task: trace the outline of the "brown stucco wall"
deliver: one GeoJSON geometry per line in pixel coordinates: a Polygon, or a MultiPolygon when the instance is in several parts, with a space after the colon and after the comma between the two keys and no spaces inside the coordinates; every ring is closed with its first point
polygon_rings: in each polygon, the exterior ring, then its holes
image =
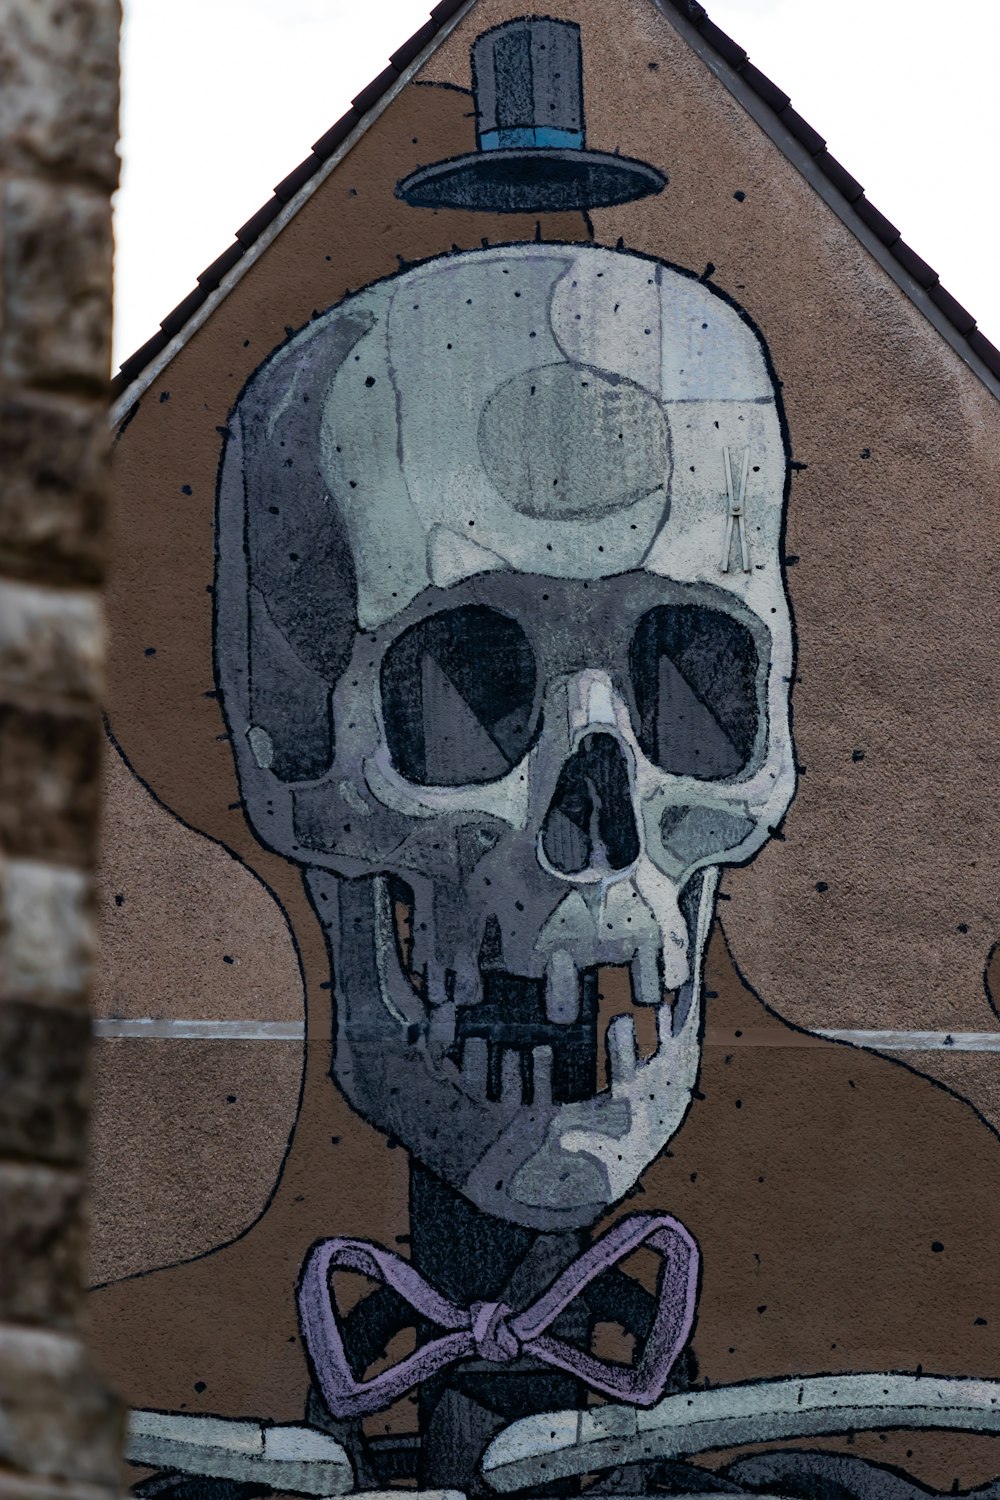
{"type": "Polygon", "coordinates": [[[4,0],[0,5],[0,795],[0,1495],[97,1499],[115,1492],[122,1411],[82,1342],[89,1017],[86,1000],[92,950],[91,873],[95,855],[102,682],[101,582],[109,442],[106,423],[111,317],[111,193],[117,181],[118,0],[4,0]]]}
{"type": "MultiPolygon", "coordinates": [[[[990,505],[1000,466],[995,399],[647,0],[565,0],[559,13],[583,24],[590,141],[664,166],[672,179],[664,195],[594,215],[594,235],[713,275],[764,330],[783,390],[796,461],[786,545],[799,651],[793,702],[801,785],[779,841],[725,880],[722,922],[711,949],[707,1046],[699,1099],[671,1151],[645,1175],[643,1201],[678,1213],[701,1241],[707,1267],[695,1343],[702,1372],[713,1383],[763,1374],[889,1368],[1000,1376],[1000,1310],[991,1270],[1000,1177],[999,1143],[968,1104],[914,1074],[916,1066],[997,1119],[996,1068],[983,1056],[907,1053],[906,1064],[803,1037],[770,1012],[802,1027],[995,1029],[982,981],[997,922],[995,767],[989,712],[997,676],[989,618],[994,551],[990,505]]],[[[221,427],[246,377],[291,328],[404,260],[536,234],[535,221],[409,209],[393,197],[394,182],[413,167],[472,147],[468,46],[483,29],[525,10],[516,0],[481,0],[130,411],[118,448],[109,705],[112,728],[131,765],[189,830],[168,850],[165,815],[140,817],[127,777],[113,773],[104,898],[109,959],[123,974],[141,951],[158,974],[147,998],[109,980],[103,995],[116,1014],[184,1015],[194,993],[218,1016],[257,1015],[262,993],[295,1010],[302,983],[276,907],[296,934],[305,980],[308,1032],[302,1112],[272,1207],[247,1236],[204,1260],[105,1290],[95,1302],[95,1321],[115,1372],[136,1404],[281,1417],[299,1416],[306,1379],[289,1293],[305,1249],[318,1234],[361,1233],[389,1244],[406,1230],[405,1159],[352,1115],[330,1083],[327,958],[295,870],[258,846],[243,819],[211,670],[212,516],[221,427]],[[216,966],[216,934],[189,928],[176,901],[178,888],[229,924],[240,907],[262,931],[266,986],[233,987],[216,966]],[[128,926],[110,907],[125,869],[144,864],[140,917],[128,926]],[[220,859],[220,842],[273,892],[275,911],[239,863],[220,859]]],[[[217,1098],[243,1044],[220,1042],[194,1080],[184,1043],[102,1042],[104,1090],[118,1092],[118,1130],[132,1133],[147,1068],[162,1080],[163,1128],[143,1134],[131,1200],[120,1189],[122,1161],[101,1132],[100,1242],[121,1238],[135,1269],[219,1243],[255,1216],[283,1151],[299,1056],[270,1043],[246,1058],[241,1086],[261,1101],[285,1091],[252,1143],[231,1129],[217,1098]],[[217,1171],[196,1214],[165,1231],[158,1184],[185,1182],[192,1134],[169,1123],[190,1100],[217,1171]]],[[[933,1485],[975,1484],[1000,1470],[992,1439],[859,1436],[851,1450],[908,1466],[933,1485]]],[[[541,221],[543,239],[585,239],[587,226],[577,217],[541,221]]]]}

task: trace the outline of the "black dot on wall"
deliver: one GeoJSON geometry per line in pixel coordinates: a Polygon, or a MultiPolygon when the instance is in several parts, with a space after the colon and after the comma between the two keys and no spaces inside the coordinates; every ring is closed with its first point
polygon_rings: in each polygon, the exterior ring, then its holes
{"type": "Polygon", "coordinates": [[[181,492],[186,495],[190,496],[193,492],[192,487],[186,484],[181,487],[181,492]]]}
{"type": "Polygon", "coordinates": [[[734,199],[739,202],[744,202],[746,198],[746,193],[741,190],[737,190],[733,195],[734,199]]]}
{"type": "Polygon", "coordinates": [[[376,384],[376,380],[374,376],[370,376],[366,378],[365,383],[366,388],[372,388],[376,384]]]}
{"type": "Polygon", "coordinates": [[[964,923],[959,923],[957,929],[958,932],[963,934],[968,933],[969,929],[968,924],[964,923]]]}
{"type": "Polygon", "coordinates": [[[871,456],[871,449],[867,447],[861,450],[860,457],[864,460],[868,460],[871,456]]]}
{"type": "Polygon", "coordinates": [[[852,762],[859,763],[865,759],[865,751],[856,748],[852,753],[852,762]]]}
{"type": "Polygon", "coordinates": [[[121,907],[125,901],[125,897],[123,893],[117,893],[114,898],[116,907],[121,907]]]}
{"type": "Polygon", "coordinates": [[[233,957],[229,955],[223,955],[223,962],[228,965],[233,965],[235,961],[233,957]]]}
{"type": "Polygon", "coordinates": [[[974,1326],[987,1326],[987,1319],[981,1317],[977,1317],[974,1321],[974,1326]]]}
{"type": "Polygon", "coordinates": [[[170,391],[163,391],[160,394],[159,399],[160,405],[170,400],[170,391]]]}
{"type": "Polygon", "coordinates": [[[194,1383],[193,1389],[199,1394],[205,1391],[207,1388],[206,1382],[199,1380],[194,1383]]]}
{"type": "Polygon", "coordinates": [[[238,1095],[231,1094],[227,1096],[227,1103],[233,1103],[237,1102],[238,1095]]]}
{"type": "Polygon", "coordinates": [[[942,1242],[936,1240],[931,1243],[931,1249],[933,1253],[940,1253],[944,1251],[944,1246],[942,1242]]]}
{"type": "Polygon", "coordinates": [[[815,886],[816,891],[820,893],[824,893],[828,891],[829,887],[827,882],[823,881],[818,881],[815,886]]]}

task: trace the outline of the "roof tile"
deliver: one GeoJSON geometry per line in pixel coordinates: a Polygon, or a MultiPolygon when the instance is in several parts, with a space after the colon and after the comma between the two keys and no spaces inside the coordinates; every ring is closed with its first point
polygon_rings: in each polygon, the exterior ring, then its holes
{"type": "Polygon", "coordinates": [[[441,0],[438,4],[434,6],[430,13],[432,21],[436,27],[440,27],[453,17],[466,1],[464,0],[441,0]]]}
{"type": "Polygon", "coordinates": [[[977,329],[968,336],[968,342],[973,351],[981,358],[994,375],[1000,377],[1000,350],[977,329]]]}
{"type": "Polygon", "coordinates": [[[242,257],[245,252],[246,247],[237,240],[201,273],[197,279],[200,284],[210,289],[217,287],[224,276],[242,257]]]}
{"type": "Polygon", "coordinates": [[[174,308],[167,315],[161,322],[161,329],[170,337],[180,330],[192,315],[207,299],[210,290],[207,286],[199,285],[174,308]]]}
{"type": "Polygon", "coordinates": [[[362,115],[381,99],[388,89],[395,83],[399,76],[399,70],[390,64],[357,95],[352,100],[352,106],[362,115]]]}
{"type": "Polygon", "coordinates": [[[671,0],[672,4],[698,28],[708,19],[706,9],[696,0],[671,0]]]}
{"type": "Polygon", "coordinates": [[[741,70],[741,76],[770,107],[779,113],[790,105],[790,97],[775,85],[770,78],[749,61],[741,70]]]}
{"type": "Polygon", "coordinates": [[[900,239],[900,231],[865,197],[861,197],[854,205],[855,210],[864,223],[872,230],[880,241],[887,246],[891,246],[900,239]]]}
{"type": "Polygon", "coordinates": [[[718,26],[706,17],[700,28],[701,36],[710,43],[728,63],[738,69],[748,60],[746,51],[718,26]]]}
{"type": "Polygon", "coordinates": [[[152,361],[169,343],[169,336],[161,329],[121,364],[118,375],[112,381],[112,389],[117,394],[126,388],[152,361]]]}
{"type": "Polygon", "coordinates": [[[283,205],[280,199],[272,196],[236,233],[236,237],[246,246],[253,244],[266,227],[276,218],[281,211],[283,205]]]}
{"type": "Polygon", "coordinates": [[[938,273],[907,244],[901,238],[892,245],[893,255],[903,268],[921,287],[928,289],[938,281],[938,273]]]}
{"type": "Polygon", "coordinates": [[[395,52],[391,55],[390,60],[394,68],[401,72],[418,56],[437,34],[438,28],[433,21],[428,21],[395,52]]]}
{"type": "Polygon", "coordinates": [[[353,106],[314,143],[312,149],[315,155],[324,160],[334,153],[360,121],[361,115],[353,106]]]}
{"type": "Polygon", "coordinates": [[[273,189],[275,196],[283,202],[287,202],[307,182],[313,177],[322,164],[322,159],[314,152],[308,157],[273,189]]]}
{"type": "Polygon", "coordinates": [[[862,186],[827,149],[816,156],[815,160],[818,167],[848,201],[852,203],[862,196],[865,191],[862,186]]]}
{"type": "Polygon", "coordinates": [[[781,121],[791,133],[807,150],[814,157],[826,150],[826,141],[803,117],[789,105],[779,112],[781,121]]]}
{"type": "Polygon", "coordinates": [[[965,307],[961,304],[938,282],[929,289],[929,297],[963,336],[968,336],[976,328],[976,320],[965,307]]]}

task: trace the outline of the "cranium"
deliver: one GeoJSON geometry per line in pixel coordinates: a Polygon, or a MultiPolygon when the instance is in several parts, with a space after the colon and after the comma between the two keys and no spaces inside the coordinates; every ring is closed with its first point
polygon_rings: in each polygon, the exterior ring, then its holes
{"type": "Polygon", "coordinates": [[[253,377],[233,413],[220,484],[217,660],[245,808],[261,840],[300,864],[329,941],[336,997],[335,1078],[355,1108],[485,1211],[536,1228],[586,1225],[622,1196],[680,1126],[695,1088],[702,1026],[701,968],[721,866],[751,859],[784,814],[795,787],[788,713],[793,641],[779,558],[788,463],[778,395],[762,343],[744,315],[711,287],[658,261],[594,246],[530,244],[446,256],[364,289],[295,334],[253,377]],[[634,1006],[599,1035],[598,970],[628,966],[634,1006]],[[638,1056],[634,1020],[644,1006],[655,1015],[655,1050],[638,1056]],[[411,942],[401,938],[395,910],[402,884],[412,905],[411,942]]]}

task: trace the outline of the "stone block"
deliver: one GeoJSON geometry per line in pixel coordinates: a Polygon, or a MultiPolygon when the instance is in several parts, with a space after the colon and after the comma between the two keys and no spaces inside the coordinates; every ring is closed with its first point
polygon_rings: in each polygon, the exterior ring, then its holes
{"type": "Polygon", "coordinates": [[[78,1341],[57,1333],[28,1329],[0,1328],[0,1464],[34,1475],[109,1485],[116,1483],[119,1445],[123,1426],[118,1404],[78,1341]]]}
{"type": "Polygon", "coordinates": [[[106,194],[58,183],[9,179],[3,192],[3,314],[0,326],[5,375],[30,386],[101,392],[107,388],[110,370],[111,287],[112,248],[110,210],[106,194]]]}
{"type": "Polygon", "coordinates": [[[102,571],[102,520],[109,450],[105,404],[95,400],[27,399],[0,396],[0,565],[5,573],[50,580],[98,581],[102,571]]]}
{"type": "Polygon", "coordinates": [[[81,1300],[80,1270],[83,1256],[82,1205],[84,1186],[82,1174],[32,1165],[9,1163],[0,1165],[0,1322],[39,1323],[66,1330],[72,1328],[81,1300]]]}
{"type": "Polygon", "coordinates": [[[75,1012],[20,1000],[0,1000],[0,1156],[33,1159],[55,1164],[78,1164],[84,1156],[87,1101],[85,1063],[90,1036],[90,1019],[84,1007],[75,1012]]]}
{"type": "Polygon", "coordinates": [[[117,43],[120,20],[118,0],[0,0],[0,167],[10,172],[51,171],[70,178],[88,178],[110,190],[118,180],[118,161],[115,151],[118,105],[117,43]]]}
{"type": "Polygon", "coordinates": [[[88,987],[93,950],[93,932],[90,909],[90,879],[79,871],[35,861],[10,859],[0,865],[0,976],[8,994],[23,997],[80,997],[88,987]]]}
{"type": "Polygon", "coordinates": [[[39,709],[6,702],[0,696],[0,848],[8,857],[29,860],[52,859],[71,866],[89,866],[97,811],[100,756],[100,731],[96,712],[87,708],[39,709]]]}
{"type": "Polygon", "coordinates": [[[99,699],[102,684],[103,636],[102,619],[98,597],[88,592],[43,588],[20,582],[0,581],[0,683],[16,688],[93,701],[99,699]]]}

